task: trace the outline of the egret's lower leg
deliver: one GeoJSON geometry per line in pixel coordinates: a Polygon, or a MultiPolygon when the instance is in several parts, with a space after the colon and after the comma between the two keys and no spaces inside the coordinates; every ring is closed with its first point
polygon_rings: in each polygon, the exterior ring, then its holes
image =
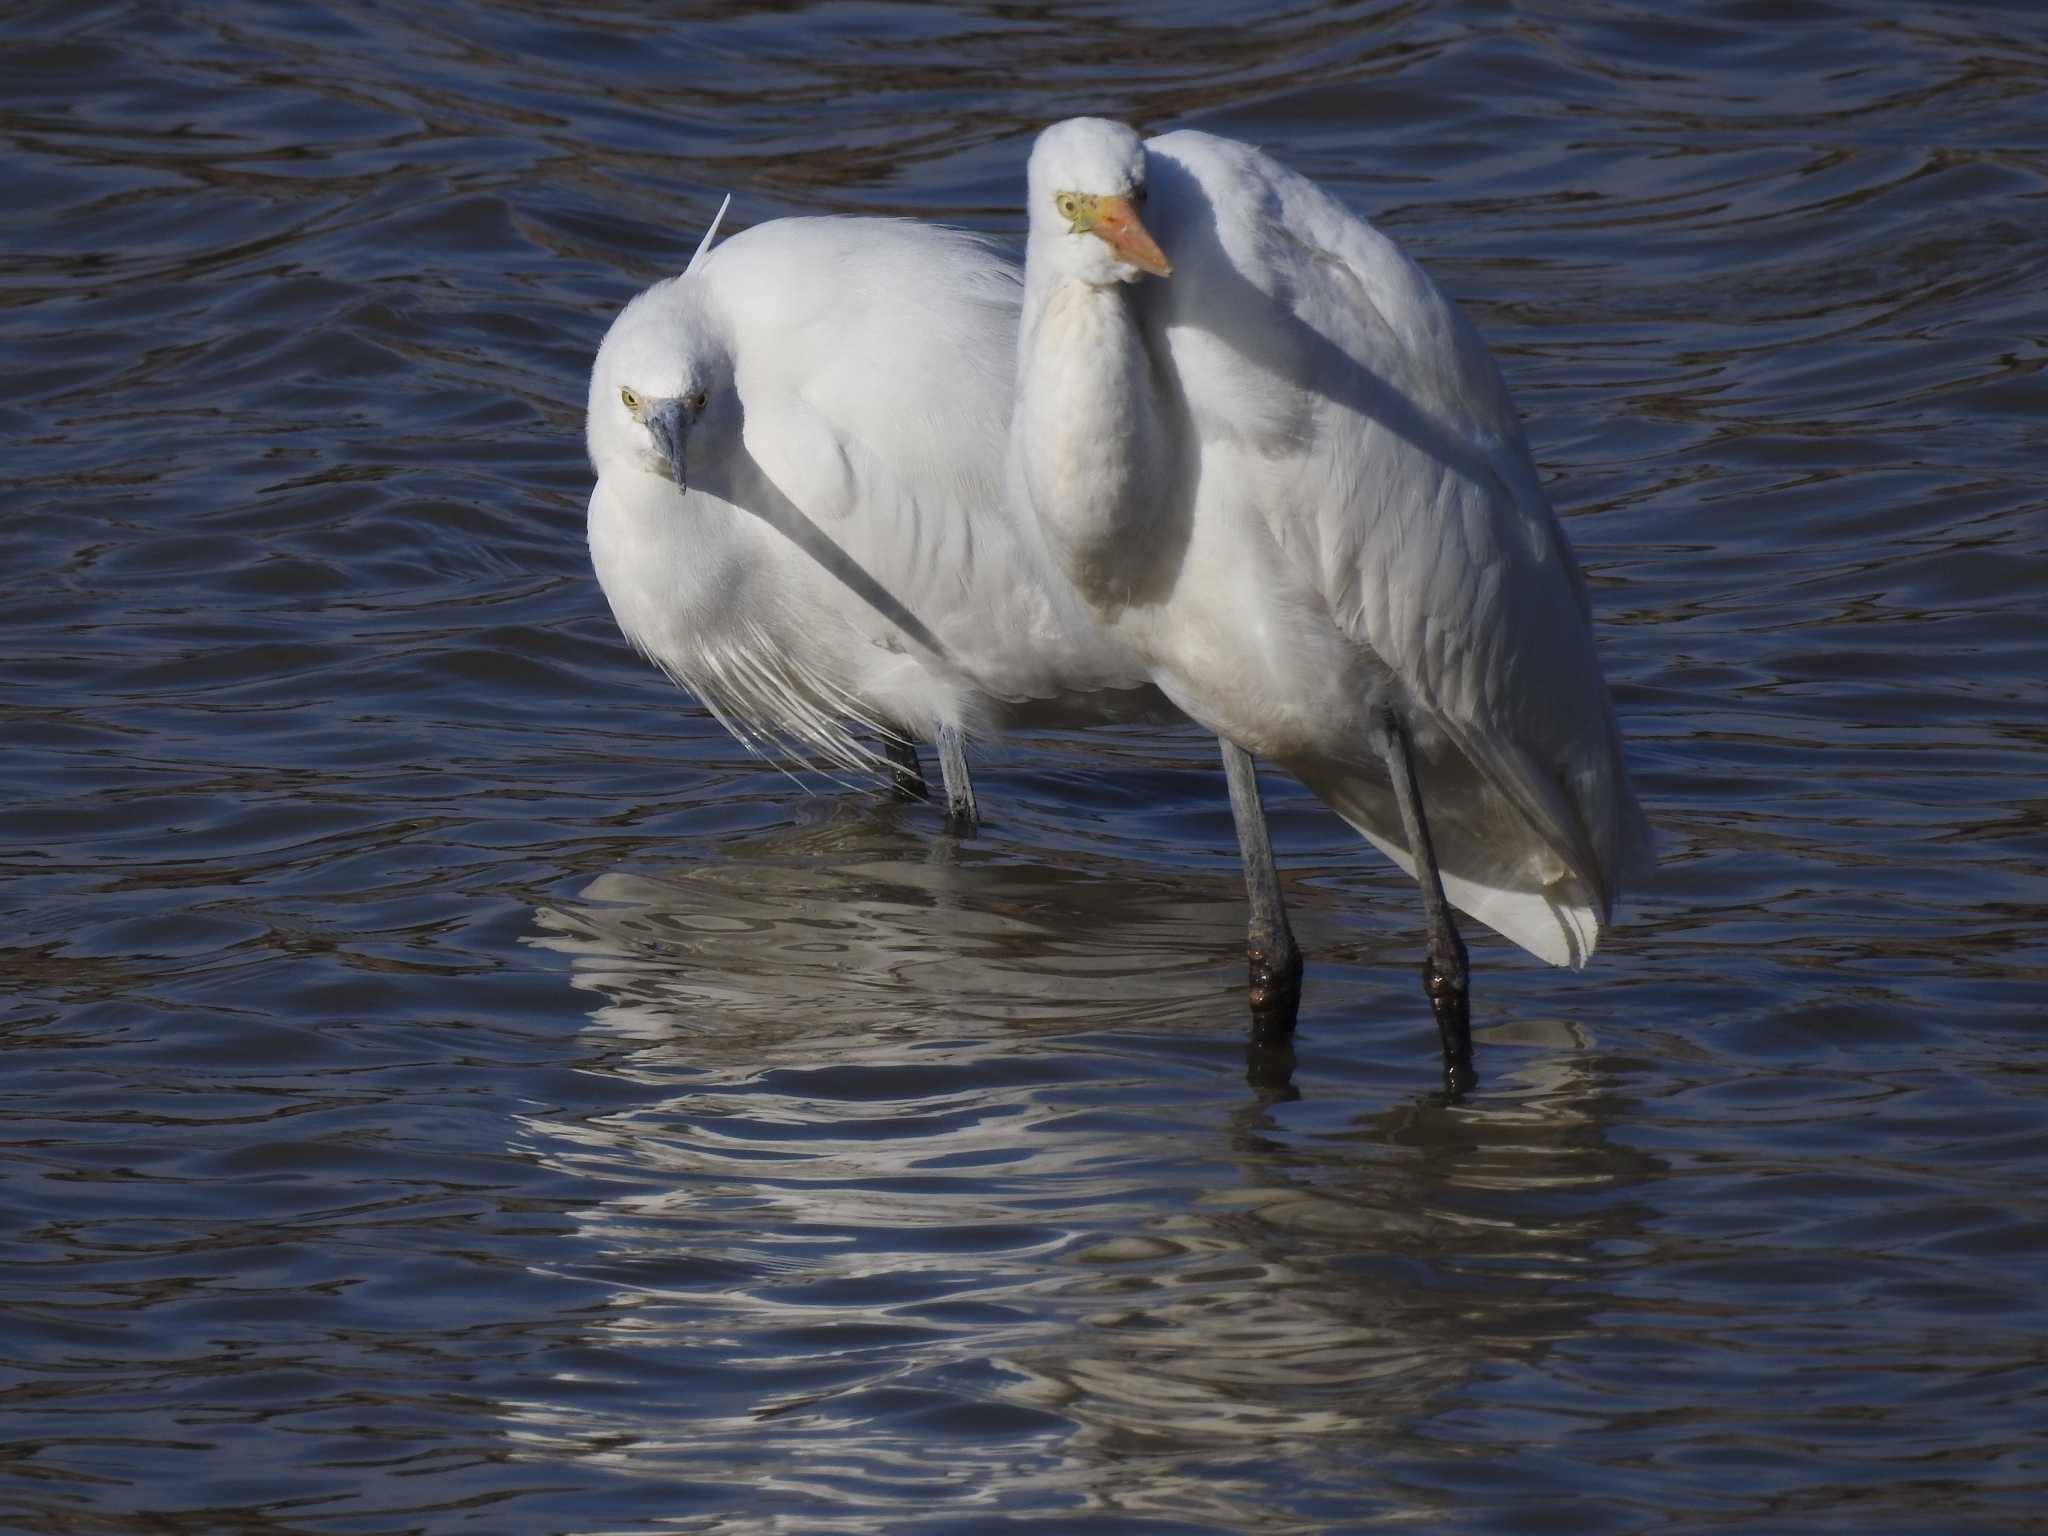
{"type": "Polygon", "coordinates": [[[960,834],[973,833],[978,823],[978,811],[966,760],[963,738],[956,728],[942,724],[935,733],[947,803],[946,818],[949,829],[960,834]]]}
{"type": "Polygon", "coordinates": [[[1285,913],[1251,755],[1230,741],[1219,738],[1229,789],[1232,812],[1240,844],[1250,908],[1247,940],[1248,994],[1255,1040],[1283,1041],[1293,1030],[1299,1001],[1303,961],[1285,913]]]}
{"type": "Polygon", "coordinates": [[[897,797],[908,800],[925,801],[929,799],[929,789],[922,773],[915,744],[908,740],[891,736],[884,739],[885,753],[893,771],[891,777],[893,791],[897,797]]]}
{"type": "Polygon", "coordinates": [[[1469,970],[1466,950],[1450,913],[1431,840],[1406,728],[1393,708],[1382,712],[1383,739],[1379,745],[1388,768],[1422,894],[1429,934],[1429,953],[1423,968],[1424,991],[1431,1003],[1441,1036],[1446,1090],[1457,1095],[1477,1085],[1472,1063],[1469,1021],[1469,970]]]}

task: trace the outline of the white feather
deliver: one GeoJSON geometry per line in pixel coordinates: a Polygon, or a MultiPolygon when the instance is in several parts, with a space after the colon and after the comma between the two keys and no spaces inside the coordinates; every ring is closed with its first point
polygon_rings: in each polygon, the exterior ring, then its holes
{"type": "Polygon", "coordinates": [[[615,321],[594,363],[586,429],[597,480],[589,507],[589,539],[595,570],[624,634],[753,750],[862,771],[884,766],[868,736],[931,740],[943,726],[971,738],[1022,725],[1161,715],[1166,708],[1133,657],[1101,629],[1054,566],[1033,521],[1011,513],[1002,490],[1021,284],[1016,270],[967,234],[892,220],[807,218],[764,223],[699,252],[687,273],[640,294],[615,321]],[[675,484],[645,421],[652,403],[704,395],[687,437],[687,493],[675,484]]]}
{"type": "Polygon", "coordinates": [[[697,271],[705,259],[731,202],[731,194],[726,194],[686,268],[683,275],[687,276],[697,271]]]}
{"type": "Polygon", "coordinates": [[[1479,336],[1422,271],[1371,225],[1254,148],[1201,133],[1176,132],[1143,143],[1121,126],[1080,119],[1045,132],[1030,163],[1031,231],[1012,474],[1015,495],[1034,509],[1062,566],[1178,705],[1220,735],[1289,769],[1410,874],[1415,866],[1373,733],[1378,710],[1392,703],[1407,723],[1445,892],[1457,906],[1552,963],[1580,965],[1594,949],[1623,879],[1648,864],[1649,833],[1629,785],[1576,562],[1544,494],[1504,383],[1479,336]],[[1149,191],[1144,220],[1174,271],[1134,286],[1104,278],[1105,241],[1075,231],[1054,211],[1057,193],[1118,194],[1149,191]]]}

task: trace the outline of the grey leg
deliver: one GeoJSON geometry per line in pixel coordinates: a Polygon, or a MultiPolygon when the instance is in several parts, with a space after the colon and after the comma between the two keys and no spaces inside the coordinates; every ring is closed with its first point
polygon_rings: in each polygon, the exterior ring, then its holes
{"type": "Polygon", "coordinates": [[[1383,740],[1377,743],[1387,765],[1416,869],[1429,933],[1429,953],[1423,967],[1424,990],[1431,1003],[1441,1037],[1446,1091],[1454,1097],[1477,1085],[1471,1058],[1467,951],[1452,919],[1428,829],[1406,728],[1392,707],[1382,711],[1383,740]]]}
{"type": "Polygon", "coordinates": [[[1247,939],[1248,993],[1255,1042],[1281,1044],[1292,1032],[1298,1007],[1303,961],[1285,914],[1251,754],[1227,740],[1219,738],[1230,794],[1232,812],[1240,844],[1250,908],[1247,939]]]}
{"type": "Polygon", "coordinates": [[[947,806],[946,818],[949,829],[960,835],[972,834],[978,823],[977,806],[967,766],[963,740],[956,728],[942,724],[936,733],[947,806]]]}
{"type": "Polygon", "coordinates": [[[892,737],[885,738],[885,753],[893,769],[891,777],[893,793],[900,799],[923,801],[929,800],[929,790],[921,769],[915,744],[906,739],[892,737]]]}

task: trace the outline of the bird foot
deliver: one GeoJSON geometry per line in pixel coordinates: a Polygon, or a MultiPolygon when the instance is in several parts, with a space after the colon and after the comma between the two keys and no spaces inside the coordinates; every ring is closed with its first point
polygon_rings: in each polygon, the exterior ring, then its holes
{"type": "Polygon", "coordinates": [[[1443,1057],[1445,1093],[1453,1103],[1478,1085],[1472,1061],[1469,1016],[1469,991],[1463,976],[1449,974],[1431,957],[1422,966],[1424,992],[1430,1001],[1440,1035],[1443,1057]]]}
{"type": "Polygon", "coordinates": [[[1270,956],[1264,948],[1248,946],[1248,999],[1252,1021],[1252,1041],[1259,1045],[1281,1044],[1292,1037],[1298,1010],[1303,963],[1299,950],[1290,944],[1279,954],[1270,956]]]}

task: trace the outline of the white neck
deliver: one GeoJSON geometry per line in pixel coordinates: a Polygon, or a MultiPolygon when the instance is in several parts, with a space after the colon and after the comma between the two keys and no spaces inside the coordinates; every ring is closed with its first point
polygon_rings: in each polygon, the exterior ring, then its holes
{"type": "Polygon", "coordinates": [[[1045,273],[1046,262],[1029,261],[1019,351],[1019,374],[1012,443],[1022,482],[1053,554],[1078,591],[1101,616],[1112,619],[1142,593],[1153,559],[1151,534],[1167,503],[1168,447],[1153,366],[1126,290],[1045,273]]]}

